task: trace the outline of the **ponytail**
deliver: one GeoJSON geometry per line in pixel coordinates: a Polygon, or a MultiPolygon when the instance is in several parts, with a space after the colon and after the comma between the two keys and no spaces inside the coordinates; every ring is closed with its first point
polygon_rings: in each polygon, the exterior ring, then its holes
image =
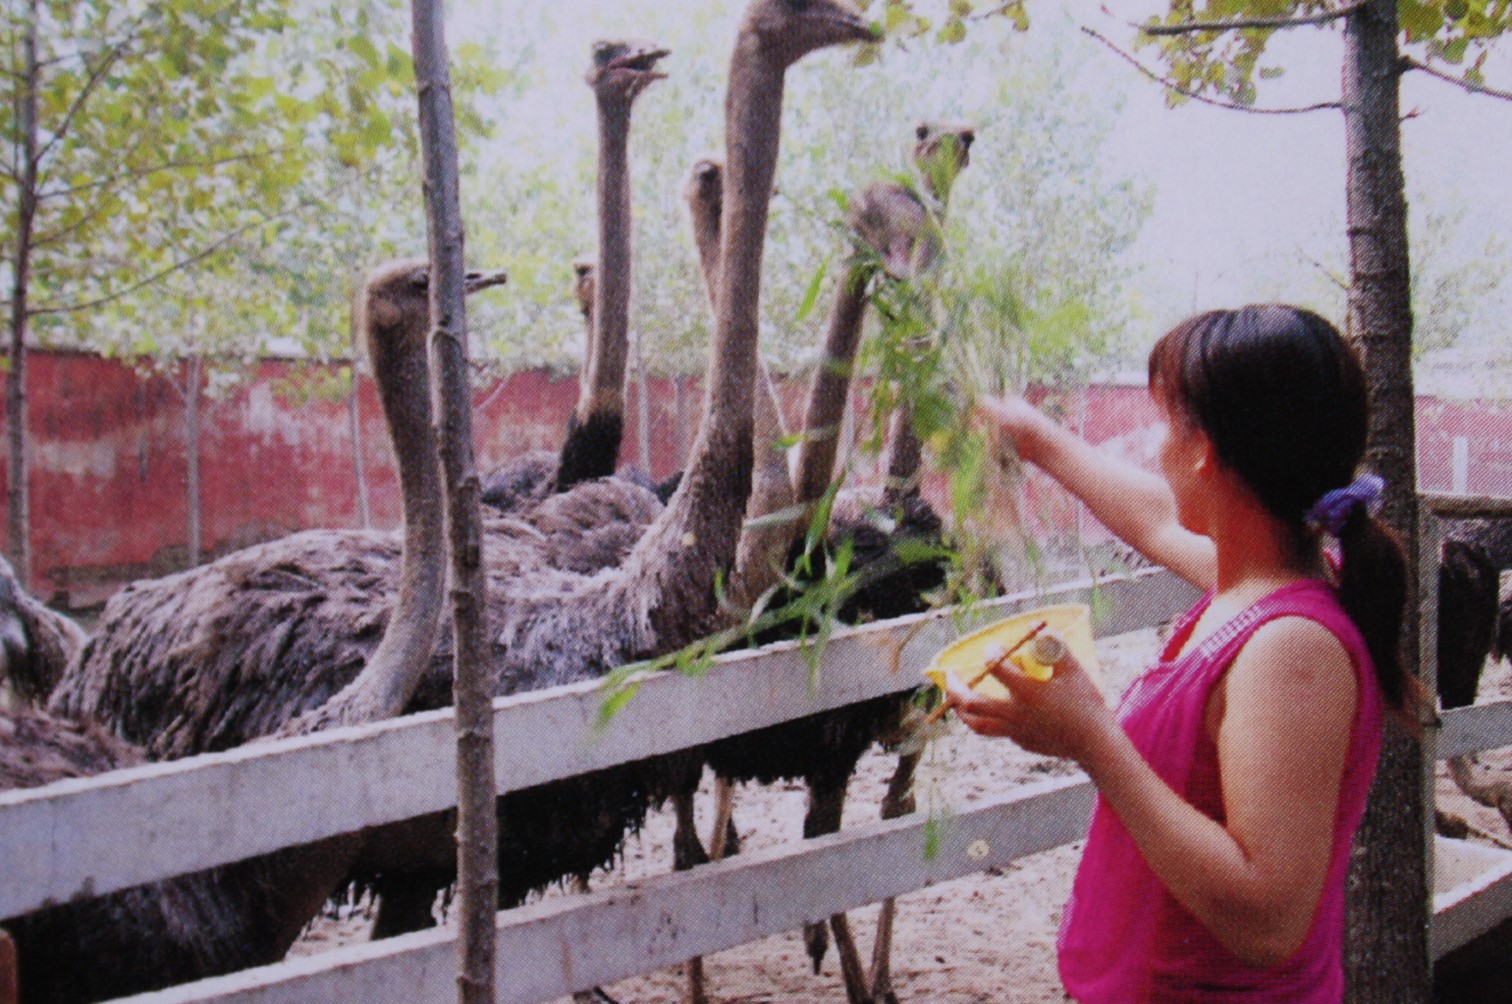
{"type": "Polygon", "coordinates": [[[1356,507],[1337,532],[1341,553],[1338,589],[1341,605],[1362,634],[1370,654],[1385,702],[1416,730],[1419,718],[1417,712],[1427,703],[1427,692],[1419,680],[1408,672],[1402,656],[1402,630],[1407,592],[1407,570],[1403,550],[1395,534],[1370,514],[1364,505],[1356,507]]]}

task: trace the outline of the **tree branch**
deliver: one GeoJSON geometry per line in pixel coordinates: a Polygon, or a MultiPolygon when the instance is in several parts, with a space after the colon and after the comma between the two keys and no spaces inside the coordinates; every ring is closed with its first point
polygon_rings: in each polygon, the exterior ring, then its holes
{"type": "Polygon", "coordinates": [[[32,241],[32,248],[40,248],[48,246],[61,240],[85,226],[95,221],[105,211],[105,200],[102,200],[73,223],[54,231],[35,237],[32,241]]]}
{"type": "Polygon", "coordinates": [[[174,273],[197,263],[211,256],[242,235],[258,227],[291,214],[292,209],[276,215],[256,220],[225,235],[200,251],[120,290],[87,302],[65,305],[43,305],[28,311],[29,316],[37,316],[78,312],[104,306],[161,280],[174,273]]]}
{"type": "Polygon", "coordinates": [[[275,147],[257,151],[229,155],[225,157],[202,161],[187,160],[166,162],[148,167],[127,171],[105,178],[70,187],[39,193],[38,202],[74,195],[84,191],[106,187],[129,178],[137,178],[149,176],[158,172],[188,167],[197,168],[208,168],[239,161],[252,160],[289,149],[288,147],[275,147]]]}
{"type": "Polygon", "coordinates": [[[121,57],[130,41],[135,37],[133,33],[107,50],[103,58],[94,67],[90,68],[84,85],[69,107],[57,129],[52,130],[53,135],[36,155],[36,160],[39,165],[66,135],[74,118],[84,105],[111,66],[121,57]]]}
{"type": "Polygon", "coordinates": [[[1331,282],[1341,290],[1347,292],[1349,288],[1349,284],[1346,280],[1342,279],[1325,265],[1307,253],[1299,244],[1297,254],[1311,264],[1331,282]]]}
{"type": "Polygon", "coordinates": [[[1174,81],[1161,76],[1143,65],[1136,59],[1090,27],[1082,26],[1081,31],[1098,40],[1148,78],[1173,92],[1193,100],[1219,108],[1255,114],[1298,114],[1321,110],[1342,108],[1340,102],[1325,102],[1307,106],[1290,108],[1261,108],[1213,99],[1184,87],[1174,81]]]}
{"type": "Polygon", "coordinates": [[[1219,32],[1249,29],[1276,29],[1323,24],[1348,16],[1367,6],[1367,0],[1357,0],[1345,7],[1316,14],[1296,17],[1263,17],[1222,20],[1180,22],[1172,24],[1130,24],[1144,34],[1154,36],[1171,36],[1199,32],[1219,32]]]}
{"type": "Polygon", "coordinates": [[[1512,102],[1512,92],[1500,90],[1477,84],[1462,78],[1456,77],[1404,55],[1399,62],[1403,71],[1415,70],[1424,72],[1428,75],[1455,85],[1469,92],[1481,94],[1512,102]]]}

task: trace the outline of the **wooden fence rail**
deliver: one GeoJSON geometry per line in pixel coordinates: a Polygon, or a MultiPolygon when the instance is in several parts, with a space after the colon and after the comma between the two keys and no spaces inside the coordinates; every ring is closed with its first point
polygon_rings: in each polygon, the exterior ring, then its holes
{"type": "MultiPolygon", "coordinates": [[[[455,804],[454,745],[449,709],[291,740],[255,744],[235,750],[0,795],[0,912],[3,918],[82,895],[97,895],[399,819],[447,809],[455,804]]],[[[666,672],[647,676],[633,700],[605,728],[598,725],[601,694],[593,681],[544,690],[496,701],[497,780],[502,793],[684,748],[915,687],[932,654],[971,624],[1043,603],[1093,599],[1094,584],[1082,581],[1044,593],[1019,594],[983,604],[969,621],[957,622],[947,610],[836,632],[823,654],[823,667],[812,687],[809,661],[795,643],[721,656],[703,679],[666,672]]],[[[1157,624],[1189,604],[1195,592],[1166,572],[1146,572],[1096,585],[1099,632],[1112,634],[1157,624]]]]}
{"type": "MultiPolygon", "coordinates": [[[[181,874],[350,830],[448,808],[454,798],[450,712],[442,712],[0,795],[0,860],[16,864],[0,871],[0,916],[181,874]]],[[[498,915],[499,1000],[527,1004],[655,969],[797,927],[803,922],[959,877],[1082,838],[1092,798],[1092,787],[1080,774],[1030,785],[949,818],[936,855],[925,856],[926,817],[917,814],[576,897],[555,898],[498,915]]],[[[721,656],[703,680],[670,673],[646,677],[635,699],[604,729],[597,724],[601,695],[591,682],[496,701],[501,793],[693,745],[913,687],[932,653],[970,624],[1047,602],[1091,598],[1094,587],[1086,582],[986,603],[967,621],[941,612],[838,632],[830,641],[812,688],[808,659],[792,644],[721,656]]],[[[320,1000],[446,1001],[454,995],[454,951],[450,932],[439,930],[350,947],[130,999],[134,1001],[282,1004],[320,1000]]],[[[1098,633],[1106,635],[1158,624],[1190,604],[1195,592],[1166,572],[1144,572],[1097,586],[1098,633]]],[[[1432,941],[1436,958],[1512,913],[1512,866],[1498,861],[1470,890],[1441,901],[1432,941]]],[[[1433,750],[1439,759],[1512,744],[1512,701],[1446,713],[1433,750]]]]}

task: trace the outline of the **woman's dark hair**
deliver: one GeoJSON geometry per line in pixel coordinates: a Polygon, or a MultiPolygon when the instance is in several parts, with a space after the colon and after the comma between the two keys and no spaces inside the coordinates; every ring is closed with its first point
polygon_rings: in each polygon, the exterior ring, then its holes
{"type": "MultiPolygon", "coordinates": [[[[1365,450],[1369,401],[1363,370],[1356,353],[1328,321],[1305,309],[1281,305],[1251,305],[1239,309],[1204,312],[1180,323],[1157,342],[1149,355],[1149,383],[1152,394],[1176,415],[1190,421],[1208,437],[1222,463],[1237,474],[1270,513],[1293,529],[1298,546],[1312,546],[1306,515],[1324,493],[1350,484],[1365,450]]],[[[1406,590],[1406,562],[1396,537],[1359,505],[1339,532],[1341,555],[1339,586],[1341,602],[1367,643],[1385,697],[1392,707],[1407,713],[1419,697],[1420,685],[1407,677],[1400,649],[1406,590]]]]}

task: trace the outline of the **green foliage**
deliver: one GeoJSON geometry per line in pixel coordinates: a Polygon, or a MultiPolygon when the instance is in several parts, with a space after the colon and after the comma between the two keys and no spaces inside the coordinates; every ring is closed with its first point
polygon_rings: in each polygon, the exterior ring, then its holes
{"type": "MultiPolygon", "coordinates": [[[[1087,305],[1087,331],[1101,344],[1117,344],[1133,313],[1120,255],[1150,208],[1147,188],[1128,177],[1110,177],[1100,150],[1118,115],[1118,101],[1077,83],[1078,70],[1053,42],[1012,31],[1012,11],[982,2],[965,19],[969,34],[958,44],[938,44],[933,34],[948,17],[950,3],[927,0],[909,8],[932,23],[929,33],[889,41],[862,70],[843,51],[810,58],[789,74],[781,152],[763,270],[761,352],[779,375],[801,373],[815,354],[837,268],[816,282],[816,268],[846,246],[835,227],[834,194],[855,191],[884,171],[906,171],[913,126],[921,118],[967,118],[982,127],[972,166],[959,185],[961,257],[981,262],[984,288],[1006,270],[1020,276],[1018,291],[1036,312],[1073,297],[1087,305]],[[961,87],[965,79],[992,83],[961,87]]],[[[475,329],[488,335],[486,350],[506,368],[540,365],[575,371],[582,358],[583,322],[573,302],[571,260],[594,251],[594,105],[574,59],[586,67],[589,51],[561,54],[562,15],[543,11],[530,21],[532,31],[500,38],[497,58],[516,68],[523,108],[485,162],[468,204],[469,248],[478,260],[505,259],[511,270],[510,292],[487,303],[475,329]]],[[[702,372],[713,322],[688,227],[682,187],[695,159],[723,151],[723,100],[729,41],[742,5],[725,0],[636,29],[673,51],[664,66],[669,77],[652,85],[636,102],[629,146],[636,260],[630,330],[642,341],[651,370],[668,376],[702,372]]],[[[1077,358],[1087,361],[1101,351],[1090,342],[1077,358]]],[[[884,4],[874,0],[870,15],[881,16],[884,4]]]]}
{"type": "MultiPolygon", "coordinates": [[[[400,0],[239,0],[162,0],[152,3],[47,1],[41,10],[39,211],[31,288],[32,328],[43,343],[76,345],[122,356],[152,355],[168,362],[193,352],[232,366],[274,348],[328,358],[347,353],[349,292],[359,270],[397,249],[423,251],[406,5],[400,0]]],[[[498,90],[506,78],[479,46],[462,46],[453,63],[463,141],[479,137],[488,126],[474,106],[477,95],[498,90]]],[[[25,83],[17,46],[3,52],[8,105],[25,83]]],[[[14,35],[25,16],[25,0],[4,0],[4,23],[14,35]]],[[[11,206],[19,198],[17,174],[0,173],[0,201],[11,206]]],[[[0,233],[7,248],[15,241],[16,215],[7,211],[0,233]]],[[[17,121],[5,118],[0,136],[15,150],[17,121]]]]}
{"type": "MultiPolygon", "coordinates": [[[[1241,105],[1252,105],[1257,97],[1256,79],[1271,79],[1282,74],[1280,67],[1261,65],[1275,28],[1250,28],[1226,32],[1206,31],[1164,36],[1140,35],[1136,44],[1156,47],[1173,83],[1192,93],[1217,96],[1241,105]]],[[[1501,0],[1398,0],[1397,8],[1402,46],[1426,63],[1458,67],[1463,80],[1473,84],[1484,84],[1483,67],[1495,40],[1512,28],[1512,5],[1501,0]]],[[[1332,0],[1211,0],[1201,7],[1188,0],[1172,0],[1164,17],[1153,20],[1164,24],[1256,18],[1302,17],[1338,9],[1344,4],[1332,0]]],[[[1187,99],[1172,91],[1166,95],[1173,106],[1187,99]]],[[[1344,22],[1337,20],[1330,23],[1335,31],[1344,22]]]]}

